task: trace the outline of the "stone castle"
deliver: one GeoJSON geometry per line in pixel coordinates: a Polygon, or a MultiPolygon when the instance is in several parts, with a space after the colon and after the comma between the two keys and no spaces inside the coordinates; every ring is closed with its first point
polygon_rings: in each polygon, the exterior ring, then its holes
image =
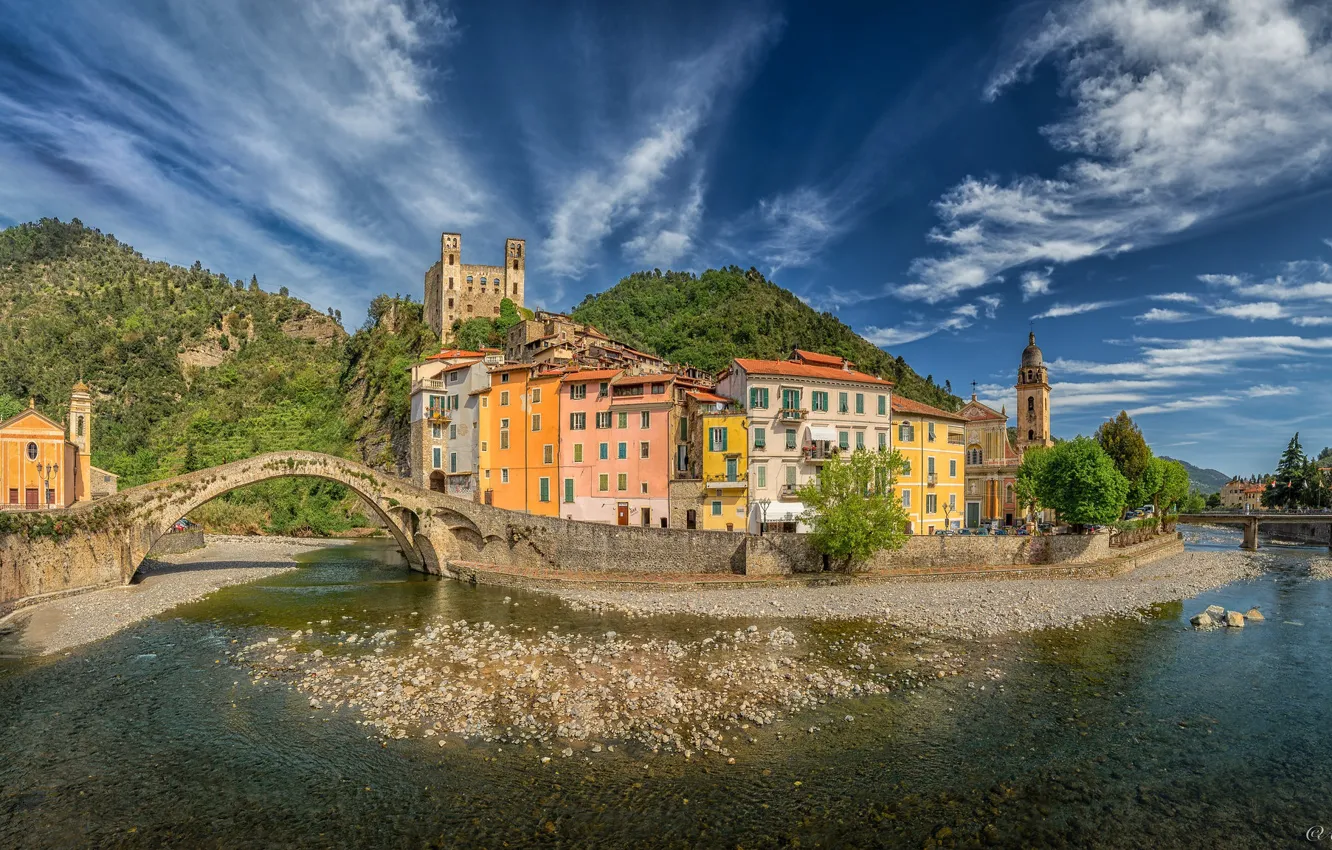
{"type": "Polygon", "coordinates": [[[501,300],[509,297],[516,306],[523,307],[525,291],[525,239],[505,239],[503,264],[498,266],[463,264],[461,254],[461,234],[445,232],[441,236],[441,258],[426,272],[424,287],[424,310],[427,323],[437,335],[444,336],[456,322],[478,317],[493,318],[499,315],[501,300]]]}

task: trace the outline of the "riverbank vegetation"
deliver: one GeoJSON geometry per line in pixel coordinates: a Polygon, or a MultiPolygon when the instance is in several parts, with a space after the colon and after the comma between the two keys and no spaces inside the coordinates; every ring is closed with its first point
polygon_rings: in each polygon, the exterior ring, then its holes
{"type": "Polygon", "coordinates": [[[1320,509],[1332,507],[1332,448],[1325,448],[1318,457],[1306,456],[1297,431],[1289,441],[1278,462],[1275,474],[1268,483],[1261,498],[1264,507],[1281,510],[1320,509]]]}

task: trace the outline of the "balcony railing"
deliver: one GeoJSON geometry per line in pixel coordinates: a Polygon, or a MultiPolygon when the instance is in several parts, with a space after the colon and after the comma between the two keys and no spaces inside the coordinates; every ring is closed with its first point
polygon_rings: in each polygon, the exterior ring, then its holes
{"type": "Polygon", "coordinates": [[[444,409],[431,407],[427,410],[426,417],[432,424],[448,424],[451,420],[451,414],[444,409]]]}
{"type": "Polygon", "coordinates": [[[805,462],[815,464],[822,464],[839,456],[839,449],[835,447],[825,447],[812,444],[803,447],[802,452],[802,458],[805,462]]]}
{"type": "Polygon", "coordinates": [[[709,489],[742,489],[747,487],[747,482],[744,477],[737,475],[731,475],[724,473],[714,473],[703,477],[709,489]]]}
{"type": "Polygon", "coordinates": [[[779,488],[778,497],[780,499],[793,499],[798,496],[799,486],[790,484],[784,484],[779,488]]]}
{"type": "Polygon", "coordinates": [[[926,482],[927,486],[935,486],[937,483],[937,473],[928,473],[926,477],[926,482]]]}
{"type": "Polygon", "coordinates": [[[804,409],[790,408],[783,408],[779,410],[778,417],[780,420],[793,421],[804,419],[807,415],[808,411],[804,409]]]}
{"type": "Polygon", "coordinates": [[[442,390],[446,389],[445,382],[437,379],[422,379],[417,382],[417,389],[442,390]]]}

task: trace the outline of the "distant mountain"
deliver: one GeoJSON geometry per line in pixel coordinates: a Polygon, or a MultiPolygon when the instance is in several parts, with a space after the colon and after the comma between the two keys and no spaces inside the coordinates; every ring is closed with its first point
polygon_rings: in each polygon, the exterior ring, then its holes
{"type": "Polygon", "coordinates": [[[1185,461],[1164,456],[1160,456],[1166,461],[1173,460],[1181,464],[1188,472],[1191,488],[1200,492],[1209,494],[1219,491],[1233,477],[1214,469],[1197,467],[1185,461]]]}
{"type": "Polygon", "coordinates": [[[949,385],[938,386],[930,375],[923,378],[900,357],[894,357],[860,336],[831,313],[816,311],[788,291],[764,279],[757,270],[732,266],[695,275],[687,272],[655,271],[634,273],[604,292],[587,296],[572,312],[573,319],[592,325],[613,338],[662,357],[716,372],[736,357],[786,359],[795,347],[847,357],[861,370],[892,380],[902,396],[953,411],[962,404],[949,385]]]}

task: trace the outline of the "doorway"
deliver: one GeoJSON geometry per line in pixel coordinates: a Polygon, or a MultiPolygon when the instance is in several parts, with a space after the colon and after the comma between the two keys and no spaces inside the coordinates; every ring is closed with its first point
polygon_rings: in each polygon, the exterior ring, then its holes
{"type": "Polygon", "coordinates": [[[629,504],[621,502],[617,504],[617,525],[626,526],[629,524],[629,504]]]}
{"type": "Polygon", "coordinates": [[[30,510],[36,510],[39,506],[39,493],[37,488],[25,488],[25,507],[30,510]]]}
{"type": "Polygon", "coordinates": [[[641,524],[645,527],[651,527],[651,509],[646,507],[641,509],[641,524]]]}
{"type": "Polygon", "coordinates": [[[966,527],[974,529],[979,527],[980,523],[980,502],[968,502],[966,505],[966,527]]]}
{"type": "Polygon", "coordinates": [[[697,514],[695,509],[688,509],[686,512],[686,528],[690,530],[696,529],[697,525],[697,514]]]}

